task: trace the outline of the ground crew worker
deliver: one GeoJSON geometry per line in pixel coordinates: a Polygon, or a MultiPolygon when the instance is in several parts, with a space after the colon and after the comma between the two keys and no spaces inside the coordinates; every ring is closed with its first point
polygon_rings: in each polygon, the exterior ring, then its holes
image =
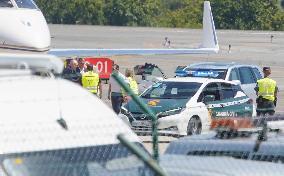
{"type": "Polygon", "coordinates": [[[98,74],[93,71],[93,67],[90,63],[86,63],[87,72],[83,73],[82,76],[82,86],[87,89],[92,93],[96,95],[101,98],[102,98],[102,88],[100,79],[98,74]]]}
{"type": "Polygon", "coordinates": [[[263,67],[264,78],[257,81],[257,86],[255,89],[258,97],[257,97],[256,101],[257,105],[257,110],[256,108],[257,114],[258,116],[263,115],[269,114],[270,115],[274,115],[275,111],[276,104],[277,100],[277,95],[278,89],[276,83],[277,82],[268,77],[271,73],[271,71],[270,67],[263,67]]]}
{"type": "MultiPolygon", "coordinates": [[[[135,79],[134,78],[134,72],[132,70],[128,69],[126,69],[125,75],[128,80],[129,84],[128,82],[130,88],[134,93],[134,94],[138,95],[139,94],[139,90],[138,85],[135,79]]],[[[124,95],[124,101],[128,101],[129,100],[129,96],[128,98],[125,93],[123,93],[124,95]]]]}

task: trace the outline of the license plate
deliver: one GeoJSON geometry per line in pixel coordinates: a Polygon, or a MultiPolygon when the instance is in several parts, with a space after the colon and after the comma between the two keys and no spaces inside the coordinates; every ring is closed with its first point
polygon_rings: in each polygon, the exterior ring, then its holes
{"type": "Polygon", "coordinates": [[[151,127],[152,125],[151,121],[146,120],[140,121],[142,120],[136,120],[138,121],[133,121],[132,124],[132,126],[140,126],[151,127]]]}

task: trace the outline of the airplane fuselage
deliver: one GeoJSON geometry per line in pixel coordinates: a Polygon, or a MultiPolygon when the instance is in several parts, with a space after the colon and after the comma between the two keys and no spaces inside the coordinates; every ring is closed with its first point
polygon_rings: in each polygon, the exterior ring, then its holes
{"type": "Polygon", "coordinates": [[[3,0],[8,2],[6,5],[5,2],[0,2],[0,48],[11,49],[24,50],[41,51],[45,51],[49,50],[51,40],[50,39],[50,33],[45,19],[41,11],[36,6],[33,1],[29,0],[3,0]]]}

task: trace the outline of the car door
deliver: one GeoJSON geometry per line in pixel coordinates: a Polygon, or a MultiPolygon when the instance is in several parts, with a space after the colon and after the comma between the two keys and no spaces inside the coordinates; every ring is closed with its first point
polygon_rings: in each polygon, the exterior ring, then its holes
{"type": "Polygon", "coordinates": [[[253,107],[252,102],[249,97],[245,95],[245,94],[241,89],[239,85],[235,85],[227,83],[220,83],[221,88],[220,92],[221,96],[221,102],[220,100],[221,108],[219,108],[215,109],[216,112],[220,112],[219,114],[217,113],[216,116],[223,117],[221,116],[230,117],[240,117],[244,116],[247,117],[251,117],[253,113],[253,107]]]}
{"type": "Polygon", "coordinates": [[[221,108],[220,102],[221,100],[220,87],[218,83],[209,83],[203,90],[198,99],[198,102],[203,102],[206,106],[212,118],[215,118],[216,116],[216,110],[218,110],[218,108],[221,108]]]}
{"type": "Polygon", "coordinates": [[[201,99],[206,105],[210,113],[212,118],[236,117],[245,116],[252,116],[253,112],[253,105],[252,105],[249,97],[245,95],[243,91],[241,90],[240,86],[227,83],[211,83],[204,89],[201,95],[201,99]],[[214,95],[215,99],[211,101],[207,101],[205,100],[207,95],[214,95]]]}
{"type": "Polygon", "coordinates": [[[252,99],[255,100],[256,98],[256,93],[254,89],[256,86],[257,78],[256,78],[254,73],[251,67],[239,67],[238,70],[239,70],[239,74],[241,83],[241,87],[244,92],[252,99]]]}

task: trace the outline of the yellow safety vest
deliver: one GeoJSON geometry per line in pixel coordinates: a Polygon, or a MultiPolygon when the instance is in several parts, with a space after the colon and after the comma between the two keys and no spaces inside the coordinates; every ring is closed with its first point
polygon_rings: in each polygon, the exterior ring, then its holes
{"type": "Polygon", "coordinates": [[[268,100],[273,101],[275,100],[275,96],[274,95],[276,87],[276,81],[273,80],[269,78],[265,78],[261,79],[257,81],[258,85],[258,96],[262,96],[264,98],[268,100]]]}
{"type": "Polygon", "coordinates": [[[82,76],[82,86],[87,89],[92,93],[97,93],[97,89],[99,82],[99,76],[98,74],[91,71],[89,71],[85,73],[82,76]]]}
{"type": "Polygon", "coordinates": [[[139,94],[138,85],[137,83],[133,78],[129,77],[128,78],[130,86],[130,88],[137,96],[139,94]]]}
{"type": "MultiPolygon", "coordinates": [[[[127,78],[129,82],[130,89],[134,92],[134,94],[138,95],[139,94],[138,85],[136,81],[131,77],[127,77],[127,78]]],[[[123,88],[121,88],[122,95],[125,96],[126,94],[123,88]]]]}

